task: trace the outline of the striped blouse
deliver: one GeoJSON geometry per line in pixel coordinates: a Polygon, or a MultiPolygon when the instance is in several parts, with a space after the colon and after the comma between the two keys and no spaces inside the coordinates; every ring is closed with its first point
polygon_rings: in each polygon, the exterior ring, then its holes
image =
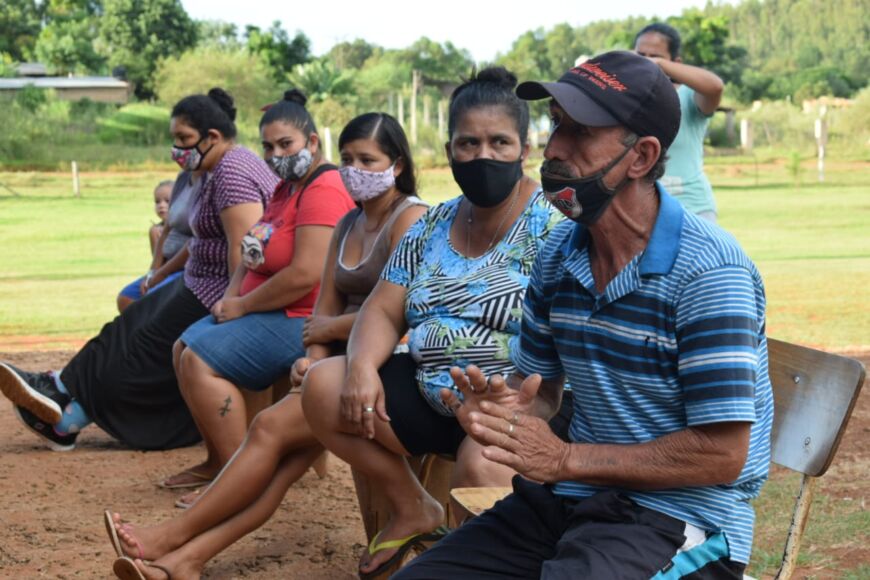
{"type": "Polygon", "coordinates": [[[440,399],[440,388],[455,388],[448,372],[451,366],[478,365],[487,376],[495,373],[510,374],[515,369],[509,358],[509,343],[519,332],[522,299],[535,257],[552,229],[562,218],[538,189],[530,198],[523,212],[498,244],[479,258],[467,258],[453,247],[449,239],[450,228],[463,197],[458,197],[432,208],[406,232],[382,273],[382,279],[407,288],[405,304],[406,320],[409,326],[409,352],[417,363],[417,386],[429,404],[442,415],[452,416],[452,411],[440,399]]]}

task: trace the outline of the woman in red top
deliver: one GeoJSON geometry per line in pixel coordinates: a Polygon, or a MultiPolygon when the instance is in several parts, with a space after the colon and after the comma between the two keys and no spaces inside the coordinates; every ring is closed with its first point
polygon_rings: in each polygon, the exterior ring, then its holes
{"type": "Polygon", "coordinates": [[[306,97],[294,89],[266,111],[259,125],[266,161],[282,180],[261,218],[242,240],[242,260],[222,298],[212,307],[211,314],[188,327],[174,347],[174,359],[181,392],[205,441],[208,455],[205,461],[163,481],[166,488],[196,487],[210,482],[242,443],[247,428],[244,390],[261,391],[289,372],[295,360],[304,355],[303,326],[314,306],[334,226],[354,205],[335,166],[329,165],[322,155],[314,122],[304,106],[306,97]]]}
{"type": "MultiPolygon", "coordinates": [[[[150,527],[123,523],[119,513],[105,512],[104,521],[118,557],[112,568],[120,578],[199,578],[207,562],[232,543],[263,524],[279,507],[288,488],[303,475],[324,450],[309,429],[301,408],[301,395],[293,392],[256,416],[242,445],[214,482],[191,507],[175,517],[150,527]]],[[[387,113],[366,113],[350,121],[338,139],[344,181],[353,199],[361,206],[347,214],[335,229],[314,315],[308,319],[303,339],[308,346],[307,358],[297,360],[293,373],[297,385],[312,362],[330,356],[347,340],[360,304],[376,285],[382,268],[406,231],[424,212],[426,207],[416,196],[416,179],[410,147],[399,123],[387,113]]]]}

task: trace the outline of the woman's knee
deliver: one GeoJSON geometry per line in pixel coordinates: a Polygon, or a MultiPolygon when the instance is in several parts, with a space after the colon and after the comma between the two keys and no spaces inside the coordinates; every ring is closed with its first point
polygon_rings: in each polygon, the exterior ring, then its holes
{"type": "Polygon", "coordinates": [[[186,350],[186,346],[181,339],[177,339],[173,345],[172,350],[172,356],[174,371],[175,369],[176,376],[180,377],[182,369],[181,368],[181,360],[183,352],[186,350]]]}
{"type": "Polygon", "coordinates": [[[337,414],[340,396],[343,386],[345,374],[345,357],[333,357],[316,362],[307,372],[302,384],[302,403],[305,415],[310,424],[320,423],[328,417],[337,414]]]}
{"type": "Polygon", "coordinates": [[[257,414],[252,421],[249,430],[249,438],[258,445],[261,444],[269,445],[273,443],[280,434],[282,430],[287,428],[287,418],[280,411],[278,405],[273,405],[257,414]]]}

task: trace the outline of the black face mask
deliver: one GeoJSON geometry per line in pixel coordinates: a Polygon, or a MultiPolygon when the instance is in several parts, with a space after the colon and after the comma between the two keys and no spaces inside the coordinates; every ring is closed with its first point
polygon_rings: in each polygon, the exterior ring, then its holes
{"type": "Polygon", "coordinates": [[[604,177],[615,165],[621,161],[632,148],[633,144],[627,146],[624,151],[603,168],[591,175],[580,178],[566,178],[541,171],[541,182],[544,194],[548,201],[568,218],[587,226],[594,224],[600,217],[618,192],[628,181],[627,177],[614,188],[608,188],[604,183],[604,177]]]}
{"type": "Polygon", "coordinates": [[[494,207],[506,199],[522,176],[522,158],[516,161],[509,162],[480,158],[465,162],[452,161],[451,167],[454,178],[465,196],[474,206],[485,208],[494,207]]]}

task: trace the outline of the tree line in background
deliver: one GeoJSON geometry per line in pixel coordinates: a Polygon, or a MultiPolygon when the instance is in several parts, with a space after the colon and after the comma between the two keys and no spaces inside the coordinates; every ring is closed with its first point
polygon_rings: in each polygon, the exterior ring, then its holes
{"type": "MultiPolygon", "coordinates": [[[[0,164],[49,165],[60,155],[32,145],[44,136],[60,133],[81,152],[98,142],[150,146],[164,145],[166,106],[191,93],[221,85],[235,97],[240,114],[241,137],[247,142],[257,142],[256,124],[262,106],[279,98],[285,89],[295,85],[309,96],[309,107],[318,123],[335,131],[355,115],[366,110],[386,110],[397,116],[410,130],[421,165],[439,163],[442,144],[445,97],[476,65],[467,49],[423,37],[404,49],[388,49],[360,39],[335,44],[326,55],[314,56],[304,32],[287,33],[279,20],[266,29],[248,25],[242,30],[229,22],[192,20],[178,0],[6,0],[0,3],[0,76],[14,76],[17,62],[38,61],[48,65],[50,75],[121,74],[133,84],[138,102],[121,108],[93,103],[64,103],[38,89],[20,91],[9,106],[0,106],[0,121],[7,130],[0,134],[0,164]]],[[[832,119],[832,132],[849,133],[850,146],[867,142],[865,117],[870,114],[870,89],[865,90],[870,74],[870,48],[867,19],[868,0],[744,0],[738,4],[714,3],[665,19],[683,34],[683,60],[716,71],[726,82],[725,104],[742,109],[757,99],[799,102],[817,96],[858,97],[858,105],[832,119]]],[[[556,79],[579,58],[614,49],[631,49],[637,31],[654,19],[631,16],[575,27],[565,23],[525,32],[495,57],[495,62],[513,70],[520,79],[556,79]]],[[[760,143],[772,146],[812,146],[812,136],[796,108],[783,103],[741,113],[764,129],[760,143]]],[[[709,135],[712,145],[734,145],[733,124],[727,140],[724,119],[716,117],[709,135]]],[[[537,117],[544,113],[541,103],[533,105],[537,117]]],[[[94,160],[104,155],[94,147],[94,160]]]]}
{"type": "MultiPolygon", "coordinates": [[[[470,53],[448,42],[442,44],[423,38],[404,49],[385,49],[362,40],[338,43],[323,57],[314,57],[304,31],[291,37],[277,21],[266,30],[251,25],[240,31],[231,23],[192,20],[178,0],[7,0],[0,5],[0,54],[8,75],[11,63],[36,60],[45,63],[55,75],[124,72],[140,98],[160,97],[160,75],[191,51],[232,53],[238,58],[253,57],[259,65],[257,72],[282,85],[289,80],[306,85],[312,95],[368,98],[407,86],[411,69],[421,70],[425,82],[440,87],[454,83],[474,66],[470,53]]],[[[867,85],[870,66],[867,17],[868,0],[745,0],[737,4],[708,2],[704,9],[690,9],[666,20],[680,30],[684,38],[684,60],[716,71],[729,85],[728,97],[739,102],[790,97],[796,100],[824,95],[848,96],[867,85]]],[[[495,59],[516,72],[520,78],[556,78],[580,56],[617,48],[631,48],[636,31],[653,20],[637,16],[573,27],[565,23],[526,32],[495,59]]]]}

